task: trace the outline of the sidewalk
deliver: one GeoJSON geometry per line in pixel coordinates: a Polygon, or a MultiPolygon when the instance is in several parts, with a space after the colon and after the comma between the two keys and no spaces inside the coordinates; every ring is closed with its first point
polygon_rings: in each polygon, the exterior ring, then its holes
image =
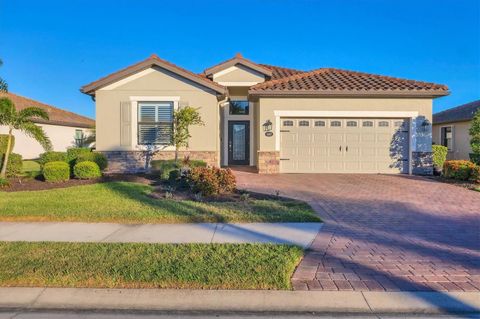
{"type": "Polygon", "coordinates": [[[193,290],[131,289],[98,289],[76,288],[0,288],[0,310],[16,309],[33,310],[58,310],[62,309],[81,310],[177,311],[256,312],[305,312],[375,314],[405,314],[478,313],[480,308],[480,297],[478,293],[460,292],[443,293],[439,292],[362,292],[320,291],[285,291],[193,290]]]}
{"type": "Polygon", "coordinates": [[[308,248],[321,228],[322,223],[242,223],[234,224],[212,223],[184,224],[118,224],[108,223],[34,222],[19,223],[15,222],[0,222],[0,241],[48,241],[71,242],[131,242],[158,243],[261,243],[290,244],[308,248]]]}

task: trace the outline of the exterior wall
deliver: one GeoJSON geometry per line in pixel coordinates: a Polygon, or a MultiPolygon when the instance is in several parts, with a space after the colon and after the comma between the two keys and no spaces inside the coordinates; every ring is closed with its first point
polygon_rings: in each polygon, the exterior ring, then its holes
{"type": "MultiPolygon", "coordinates": [[[[107,156],[109,163],[107,170],[108,173],[131,173],[144,172],[149,170],[150,166],[149,164],[151,160],[167,160],[174,159],[175,155],[174,151],[163,151],[151,153],[140,151],[110,151],[108,152],[101,152],[107,156]]],[[[218,152],[187,151],[184,151],[179,153],[179,158],[183,158],[186,156],[193,160],[202,160],[211,166],[218,166],[218,152]]]]}
{"type": "MultiPolygon", "coordinates": [[[[37,125],[43,127],[47,135],[51,140],[54,151],[66,151],[67,148],[75,146],[75,131],[80,128],[87,136],[89,133],[89,129],[76,127],[42,124],[37,125]]],[[[24,159],[31,159],[38,158],[39,155],[45,151],[37,141],[21,132],[14,130],[15,142],[13,152],[21,154],[24,159]]],[[[8,133],[8,128],[4,126],[0,126],[0,134],[4,134],[8,133]]]]}
{"type": "MultiPolygon", "coordinates": [[[[259,158],[259,167],[265,163],[261,164],[261,157],[262,152],[279,152],[279,128],[276,127],[276,120],[275,111],[319,111],[346,112],[348,118],[348,111],[355,112],[402,112],[419,113],[412,121],[411,129],[412,139],[411,152],[421,152],[422,154],[431,152],[431,125],[424,127],[421,125],[426,121],[431,124],[432,114],[432,100],[426,98],[422,99],[402,98],[391,99],[383,98],[260,98],[259,101],[258,123],[256,129],[262,131],[262,125],[269,119],[272,123],[272,128],[273,136],[268,137],[264,134],[259,134],[258,146],[259,158]]],[[[427,166],[428,156],[420,156],[425,159],[422,163],[427,166]]],[[[414,163],[414,157],[412,154],[412,168],[414,163]]]]}
{"type": "Polygon", "coordinates": [[[280,165],[280,152],[276,151],[266,151],[268,152],[259,151],[258,154],[258,166],[257,164],[258,173],[263,174],[274,174],[279,173],[280,165]]]}
{"type": "Polygon", "coordinates": [[[239,65],[228,68],[225,70],[219,72],[213,75],[213,80],[218,83],[233,82],[253,82],[257,83],[264,82],[265,78],[263,74],[260,73],[243,66],[239,65]]]}
{"type": "Polygon", "coordinates": [[[453,148],[448,154],[447,158],[460,160],[461,159],[469,160],[469,155],[472,151],[471,152],[469,129],[471,125],[471,121],[464,121],[462,122],[436,124],[433,125],[432,139],[435,144],[441,144],[441,128],[447,126],[451,126],[453,133],[453,148]]]}
{"type": "MultiPolygon", "coordinates": [[[[215,92],[160,68],[151,68],[101,89],[96,92],[96,107],[97,137],[96,146],[98,151],[107,152],[116,151],[142,151],[146,149],[144,145],[138,145],[137,132],[137,118],[138,110],[136,101],[132,101],[132,97],[177,97],[180,105],[188,105],[198,108],[205,126],[192,126],[190,130],[191,137],[189,143],[189,151],[196,152],[219,152],[219,119],[217,105],[218,101],[215,92]],[[120,105],[125,102],[130,103],[131,117],[131,145],[121,145],[121,118],[120,105]]],[[[171,146],[158,146],[157,150],[171,151],[175,149],[171,146]]]]}

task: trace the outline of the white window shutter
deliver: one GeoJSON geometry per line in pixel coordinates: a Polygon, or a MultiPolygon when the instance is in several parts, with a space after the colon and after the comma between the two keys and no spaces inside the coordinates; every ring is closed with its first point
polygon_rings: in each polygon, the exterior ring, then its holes
{"type": "Polygon", "coordinates": [[[131,132],[131,102],[129,101],[122,101],[120,104],[120,145],[123,146],[130,146],[131,144],[132,139],[131,132]]]}

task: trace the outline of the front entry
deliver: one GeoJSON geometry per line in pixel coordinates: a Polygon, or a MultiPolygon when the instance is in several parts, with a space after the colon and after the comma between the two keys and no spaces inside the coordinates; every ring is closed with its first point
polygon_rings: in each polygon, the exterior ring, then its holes
{"type": "Polygon", "coordinates": [[[249,121],[228,121],[228,165],[250,165],[250,125],[249,121]]]}

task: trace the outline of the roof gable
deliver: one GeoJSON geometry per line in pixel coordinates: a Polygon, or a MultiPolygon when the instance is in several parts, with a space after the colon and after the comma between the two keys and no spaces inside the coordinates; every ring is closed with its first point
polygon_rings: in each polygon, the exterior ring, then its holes
{"type": "Polygon", "coordinates": [[[359,72],[328,68],[322,68],[313,71],[293,74],[293,75],[255,85],[250,88],[249,93],[255,95],[381,95],[383,94],[391,96],[397,95],[404,96],[410,95],[437,96],[449,95],[448,86],[438,84],[404,79],[359,72]]]}
{"type": "Polygon", "coordinates": [[[225,87],[211,81],[206,78],[182,68],[162,59],[155,55],[152,55],[148,58],[140,62],[123,69],[86,85],[82,86],[81,92],[94,96],[96,90],[121,80],[134,74],[152,67],[158,67],[166,70],[211,89],[216,92],[224,95],[226,91],[225,87]]]}
{"type": "Polygon", "coordinates": [[[476,112],[480,110],[480,99],[472,102],[465,104],[436,113],[433,116],[433,124],[439,124],[443,123],[456,122],[467,121],[472,120],[476,112]]]}
{"type": "Polygon", "coordinates": [[[44,124],[67,126],[78,127],[91,128],[95,125],[95,121],[89,118],[69,111],[63,110],[53,106],[37,101],[21,96],[8,92],[10,93],[0,93],[0,97],[7,97],[11,99],[15,106],[18,111],[24,109],[28,107],[38,107],[46,111],[49,117],[49,120],[35,119],[34,122],[44,124]]]}
{"type": "Polygon", "coordinates": [[[220,72],[229,68],[237,65],[241,65],[271,78],[272,74],[272,70],[259,64],[254,63],[250,60],[244,58],[241,54],[237,53],[236,56],[228,60],[222,62],[216,65],[211,67],[204,70],[204,74],[208,77],[210,77],[214,74],[220,72]]]}

